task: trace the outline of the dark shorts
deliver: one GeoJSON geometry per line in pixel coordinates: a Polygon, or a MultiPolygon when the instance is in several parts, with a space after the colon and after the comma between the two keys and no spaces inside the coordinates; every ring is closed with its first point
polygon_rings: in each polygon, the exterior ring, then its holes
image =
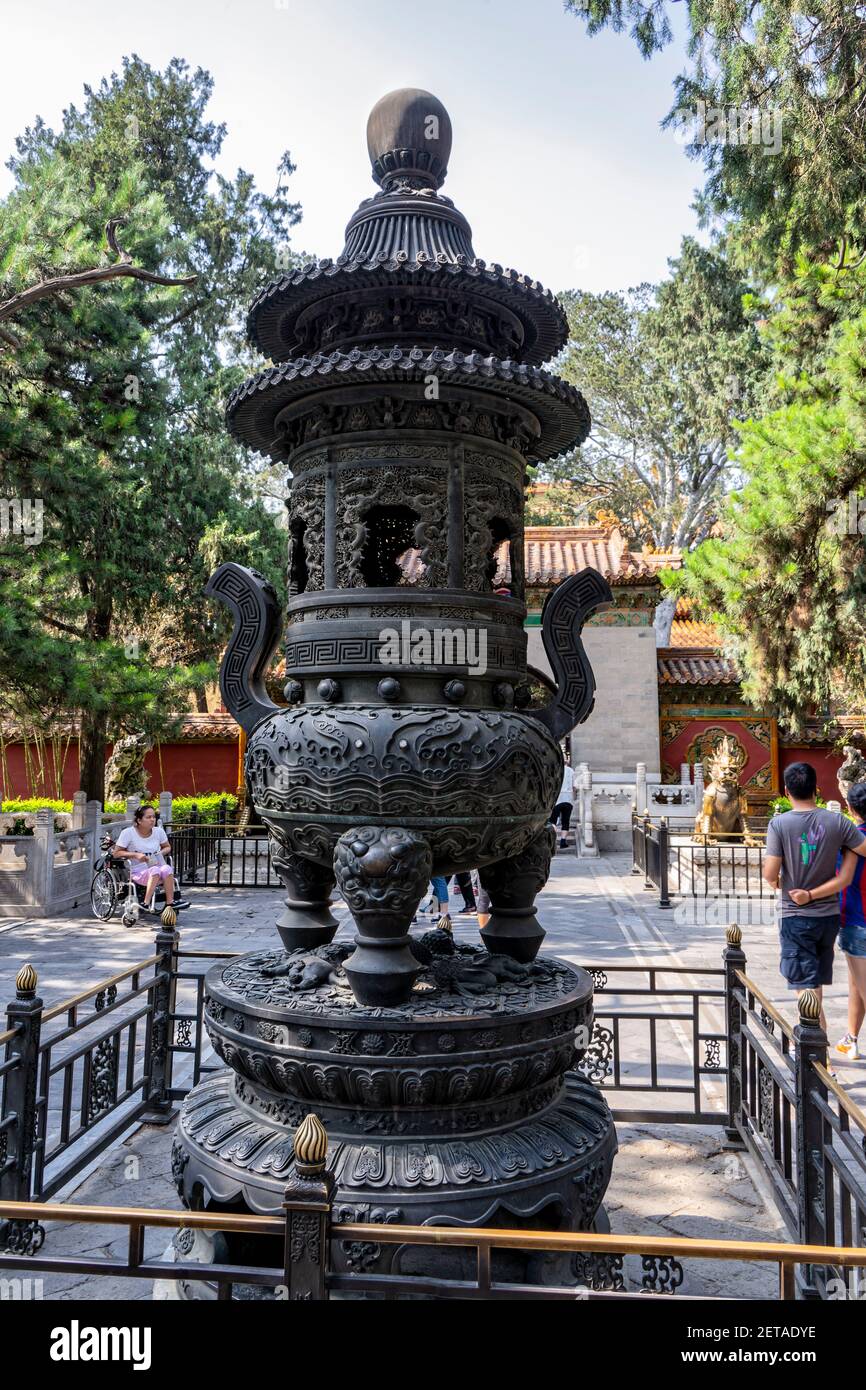
{"type": "Polygon", "coordinates": [[[565,832],[569,829],[572,812],[572,802],[561,802],[556,805],[552,814],[551,823],[555,825],[558,823],[561,824],[562,831],[565,832]]]}
{"type": "Polygon", "coordinates": [[[781,948],[780,970],[790,986],[799,990],[831,984],[834,947],[842,922],[838,915],[821,917],[804,915],[781,917],[779,925],[781,948]]]}

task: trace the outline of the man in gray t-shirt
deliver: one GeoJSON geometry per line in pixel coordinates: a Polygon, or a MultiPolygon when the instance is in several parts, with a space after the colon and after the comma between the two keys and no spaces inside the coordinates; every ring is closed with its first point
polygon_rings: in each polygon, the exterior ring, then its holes
{"type": "Polygon", "coordinates": [[[791,898],[789,890],[798,889],[808,893],[835,876],[838,855],[841,848],[858,849],[863,838],[855,824],[841,813],[815,807],[808,810],[793,809],[774,816],[768,825],[766,851],[767,856],[781,858],[779,917],[834,917],[840,914],[839,901],[833,896],[799,903],[791,898]]]}
{"type": "MultiPolygon", "coordinates": [[[[832,964],[835,941],[841,924],[838,894],[852,879],[856,855],[866,855],[866,840],[856,826],[842,814],[816,807],[817,778],[813,766],[798,762],[785,769],[785,787],[793,808],[772,818],[768,827],[762,877],[772,886],[780,889],[777,908],[781,946],[780,969],[792,989],[813,988],[821,998],[823,985],[832,983],[832,964]],[[842,866],[837,875],[836,866],[840,850],[844,852],[842,866]]],[[[826,1027],[822,1010],[822,1026],[826,1027]]]]}

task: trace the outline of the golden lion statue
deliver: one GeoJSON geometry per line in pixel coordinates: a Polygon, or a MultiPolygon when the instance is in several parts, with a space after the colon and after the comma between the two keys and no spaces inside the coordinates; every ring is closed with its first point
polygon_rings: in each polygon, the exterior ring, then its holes
{"type": "Polygon", "coordinates": [[[737,743],[726,736],[720,742],[706,764],[710,780],[705,787],[702,805],[696,818],[695,834],[705,839],[722,836],[728,839],[735,836],[743,837],[745,828],[743,795],[739,786],[741,759],[737,743]]]}

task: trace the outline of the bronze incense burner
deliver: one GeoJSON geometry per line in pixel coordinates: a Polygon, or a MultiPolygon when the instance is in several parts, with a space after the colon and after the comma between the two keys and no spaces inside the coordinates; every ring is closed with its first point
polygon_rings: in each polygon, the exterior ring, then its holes
{"type": "MultiPolygon", "coordinates": [[[[431,94],[408,89],[382,98],[369,118],[368,145],[378,192],[351,217],[342,256],[289,272],[261,291],[248,318],[251,338],[275,363],[234,392],[227,409],[234,436],[292,468],[285,707],[268,699],[262,678],[280,635],[276,597],[261,575],[231,563],[220,567],[207,588],[231,607],[236,623],[220,674],[225,703],[248,734],[246,773],[255,813],[269,828],[274,863],[288,893],[278,927],[284,949],[255,952],[215,966],[207,978],[206,1024],[215,1050],[230,1069],[197,1085],[184,1104],[173,1161],[179,1189],[188,1205],[278,1211],[292,1163],[292,1131],[313,1110],[326,1126],[342,1219],[526,1223],[567,1228],[593,1225],[617,1144],[607,1104],[578,1068],[592,1038],[592,983],[586,972],[537,954],[543,936],[534,903],[549,874],[554,835],[548,822],[563,774],[559,739],[592,708],[594,680],[579,638],[584,619],[612,596],[592,569],[560,584],[545,604],[542,633],[557,687],[545,708],[532,709],[524,625],[523,516],[527,467],[585,439],[591,420],[581,393],[539,366],[566,343],[567,324],[559,303],[535,281],[476,259],[467,220],[440,191],[452,145],[449,115],[431,94]],[[482,950],[440,930],[415,938],[408,931],[431,876],[477,867],[493,904],[482,950]],[[329,899],[336,882],[357,926],[353,944],[338,941],[329,899]]],[[[364,1260],[398,1262],[407,1255],[387,1246],[364,1260]]]]}

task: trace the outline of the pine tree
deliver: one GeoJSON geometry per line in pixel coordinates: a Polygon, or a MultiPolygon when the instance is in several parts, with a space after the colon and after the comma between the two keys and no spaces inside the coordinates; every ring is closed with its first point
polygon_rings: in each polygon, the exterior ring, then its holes
{"type": "Polygon", "coordinates": [[[7,526],[0,538],[0,696],[18,718],[48,720],[67,708],[80,719],[81,788],[102,800],[106,742],[120,730],[164,731],[167,714],[184,707],[189,690],[201,690],[226,634],[224,618],[206,613],[201,593],[210,565],[230,548],[233,558],[253,560],[282,588],[283,531],[256,493],[254,468],[225,432],[222,416],[224,394],[254,365],[243,338],[243,316],[256,289],[275,274],[299,214],[282,187],[293,167],[284,155],[276,195],[262,196],[242,169],[229,181],[210,170],[226,131],[205,118],[212,80],[175,59],[162,74],[135,57],[97,90],[86,89],[84,106],[67,110],[57,135],[38,122],[18,140],[13,192],[0,205],[0,289],[3,299],[43,278],[97,264],[105,258],[104,227],[109,218],[126,218],[123,245],[138,265],[179,277],[197,275],[196,285],[183,290],[118,279],[29,305],[13,324],[17,348],[0,343],[0,499],[42,499],[44,536],[34,545],[7,526]]]}

